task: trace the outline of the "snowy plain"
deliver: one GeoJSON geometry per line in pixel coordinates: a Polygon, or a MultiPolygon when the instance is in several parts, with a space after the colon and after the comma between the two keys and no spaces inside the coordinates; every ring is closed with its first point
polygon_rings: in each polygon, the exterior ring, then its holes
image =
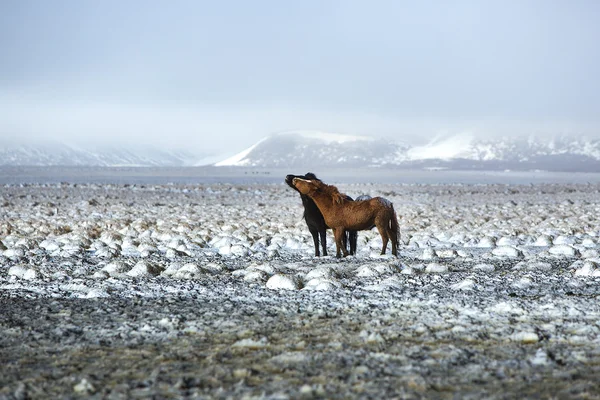
{"type": "MultiPolygon", "coordinates": [[[[234,398],[593,398],[600,397],[600,215],[600,182],[564,183],[452,183],[355,182],[338,184],[340,190],[354,197],[363,194],[385,197],[394,203],[401,229],[400,257],[380,256],[381,241],[376,230],[359,232],[357,255],[345,258],[313,257],[312,239],[304,223],[299,195],[272,174],[223,183],[186,177],[182,182],[107,183],[105,179],[74,183],[4,183],[0,190],[0,398],[86,397],[107,398],[159,397],[234,398]]],[[[329,253],[335,254],[333,239],[328,233],[329,253]]]]}

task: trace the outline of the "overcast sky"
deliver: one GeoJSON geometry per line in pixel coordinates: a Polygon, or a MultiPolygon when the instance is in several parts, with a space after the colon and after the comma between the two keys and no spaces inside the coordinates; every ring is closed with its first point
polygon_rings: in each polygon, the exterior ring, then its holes
{"type": "Polygon", "coordinates": [[[404,139],[468,132],[478,135],[521,134],[568,134],[600,136],[600,1],[502,0],[498,1],[302,0],[175,1],[121,0],[6,0],[0,3],[0,137],[50,137],[100,141],[149,143],[222,152],[237,152],[273,132],[307,129],[404,139]]]}

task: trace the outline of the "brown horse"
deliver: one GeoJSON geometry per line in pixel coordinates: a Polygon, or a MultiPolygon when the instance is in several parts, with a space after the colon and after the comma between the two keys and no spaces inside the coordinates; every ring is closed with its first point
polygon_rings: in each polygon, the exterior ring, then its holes
{"type": "Polygon", "coordinates": [[[333,229],[336,242],[337,258],[341,256],[340,249],[346,257],[348,253],[342,243],[342,239],[346,230],[369,230],[375,225],[380,233],[383,244],[381,255],[385,254],[389,239],[392,243],[392,254],[396,256],[399,239],[399,230],[395,211],[391,202],[381,197],[377,197],[362,201],[347,201],[335,186],[325,184],[318,180],[310,180],[298,178],[294,178],[292,182],[299,192],[308,196],[314,201],[324,217],[326,223],[333,229]]]}

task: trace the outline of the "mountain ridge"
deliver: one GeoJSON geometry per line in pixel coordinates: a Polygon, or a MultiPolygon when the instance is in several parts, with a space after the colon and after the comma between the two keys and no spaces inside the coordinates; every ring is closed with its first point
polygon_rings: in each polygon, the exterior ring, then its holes
{"type": "Polygon", "coordinates": [[[84,146],[50,141],[38,141],[32,144],[6,141],[0,145],[0,166],[85,166],[118,167],[126,166],[147,167],[223,166],[247,168],[398,168],[476,170],[536,170],[584,172],[600,172],[600,139],[562,136],[546,138],[536,136],[499,138],[482,138],[466,133],[454,135],[441,135],[431,138],[425,143],[411,144],[391,139],[313,131],[289,131],[264,137],[252,145],[232,156],[218,156],[189,148],[185,150],[173,150],[145,145],[141,146],[89,145],[84,146]]]}

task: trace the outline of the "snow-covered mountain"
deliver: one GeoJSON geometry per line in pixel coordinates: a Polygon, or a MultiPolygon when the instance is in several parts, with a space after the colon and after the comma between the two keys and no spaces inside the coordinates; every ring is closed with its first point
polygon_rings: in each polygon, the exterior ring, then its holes
{"type": "Polygon", "coordinates": [[[229,158],[214,164],[218,166],[276,167],[290,167],[314,165],[325,167],[352,167],[375,166],[393,163],[399,154],[407,151],[408,147],[400,143],[364,136],[356,136],[310,131],[296,131],[272,135],[261,140],[249,148],[229,158]]]}
{"type": "Polygon", "coordinates": [[[0,165],[53,166],[182,166],[195,164],[201,156],[193,154],[187,151],[173,151],[150,146],[110,146],[106,145],[92,146],[80,146],[65,144],[60,142],[46,141],[36,143],[18,142],[13,142],[0,143],[0,165]]]}
{"type": "Polygon", "coordinates": [[[213,165],[220,166],[268,167],[353,167],[357,168],[368,167],[432,168],[499,170],[513,169],[518,170],[583,171],[600,172],[600,139],[564,137],[544,138],[537,137],[513,138],[478,138],[469,134],[463,134],[435,137],[423,144],[411,145],[402,142],[363,136],[354,136],[308,131],[296,131],[268,136],[247,149],[213,165]]]}

